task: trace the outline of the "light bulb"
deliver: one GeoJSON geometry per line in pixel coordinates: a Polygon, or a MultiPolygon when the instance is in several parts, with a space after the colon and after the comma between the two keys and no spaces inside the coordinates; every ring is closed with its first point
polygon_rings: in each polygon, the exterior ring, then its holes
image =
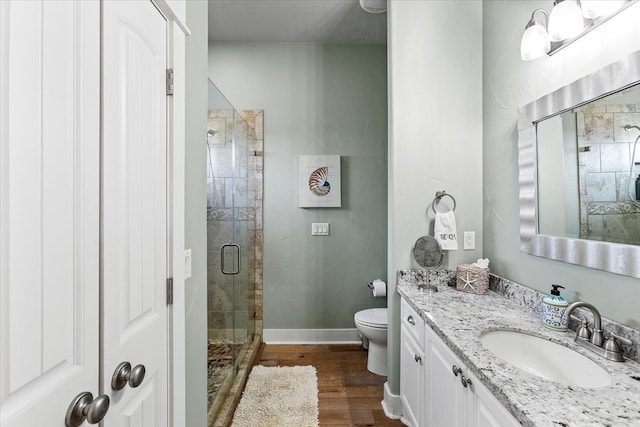
{"type": "Polygon", "coordinates": [[[556,0],[550,15],[548,25],[550,40],[556,42],[571,38],[581,33],[584,27],[584,23],[581,11],[575,0],[556,0]]]}
{"type": "Polygon", "coordinates": [[[622,0],[582,0],[581,5],[583,16],[588,19],[594,19],[601,16],[607,16],[611,14],[617,10],[621,7],[624,1],[622,0]]]}
{"type": "Polygon", "coordinates": [[[523,35],[521,43],[521,56],[522,60],[533,60],[541,57],[547,54],[550,49],[550,40],[547,32],[543,25],[537,23],[528,27],[523,35]]]}

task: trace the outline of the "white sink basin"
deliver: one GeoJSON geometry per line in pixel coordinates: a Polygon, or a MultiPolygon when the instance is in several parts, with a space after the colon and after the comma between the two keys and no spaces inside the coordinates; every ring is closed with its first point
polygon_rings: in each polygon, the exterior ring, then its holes
{"type": "Polygon", "coordinates": [[[486,333],[480,337],[482,345],[503,360],[529,373],[545,379],[571,386],[588,387],[592,388],[610,386],[611,378],[608,372],[588,358],[568,348],[545,339],[524,333],[509,331],[499,330],[486,333]]]}

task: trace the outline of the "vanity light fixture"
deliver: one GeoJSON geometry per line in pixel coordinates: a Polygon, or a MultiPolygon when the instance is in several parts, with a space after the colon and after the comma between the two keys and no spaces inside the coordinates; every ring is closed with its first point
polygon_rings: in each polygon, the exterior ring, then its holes
{"type": "Polygon", "coordinates": [[[589,19],[594,19],[603,16],[607,16],[611,14],[620,8],[624,2],[624,0],[581,0],[581,7],[584,18],[589,19]]]}
{"type": "Polygon", "coordinates": [[[575,0],[555,0],[549,19],[548,31],[551,41],[558,42],[574,37],[580,33],[584,26],[584,22],[582,12],[580,7],[575,0]]]}
{"type": "Polygon", "coordinates": [[[552,9],[549,15],[542,9],[536,9],[526,26],[521,43],[521,59],[526,60],[531,60],[539,58],[545,55],[551,55],[558,51],[617,14],[638,0],[554,0],[552,9]],[[540,17],[541,13],[544,17],[544,24],[540,17]]]}
{"type": "Polygon", "coordinates": [[[531,18],[528,23],[521,42],[521,58],[524,60],[531,60],[536,59],[545,55],[549,52],[551,47],[550,42],[550,38],[546,26],[548,20],[546,11],[542,9],[536,9],[533,13],[531,18]],[[536,17],[536,14],[540,14],[544,15],[544,23],[536,17]]]}

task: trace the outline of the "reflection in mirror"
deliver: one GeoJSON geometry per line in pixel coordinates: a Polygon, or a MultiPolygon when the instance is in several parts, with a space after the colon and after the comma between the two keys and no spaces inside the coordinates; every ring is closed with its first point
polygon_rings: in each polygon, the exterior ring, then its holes
{"type": "Polygon", "coordinates": [[[537,123],[538,203],[538,226],[540,234],[640,245],[640,194],[636,194],[636,183],[640,168],[640,151],[637,147],[640,136],[640,85],[623,90],[544,120],[537,123]]]}
{"type": "Polygon", "coordinates": [[[639,173],[640,149],[636,140],[640,135],[640,50],[619,61],[605,67],[527,105],[519,110],[518,121],[521,250],[528,254],[640,278],[640,208],[635,190],[635,180],[639,173]]]}
{"type": "Polygon", "coordinates": [[[433,236],[423,236],[417,240],[412,251],[415,260],[422,268],[434,268],[441,265],[444,254],[438,241],[433,236]]]}

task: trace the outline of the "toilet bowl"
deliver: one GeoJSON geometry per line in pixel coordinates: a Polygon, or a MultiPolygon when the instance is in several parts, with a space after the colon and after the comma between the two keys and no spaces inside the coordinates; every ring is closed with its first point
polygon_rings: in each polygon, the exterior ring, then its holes
{"type": "Polygon", "coordinates": [[[387,372],[387,329],[388,325],[387,308],[374,308],[360,311],[354,314],[354,318],[355,324],[363,341],[364,349],[368,348],[368,354],[367,369],[371,372],[379,375],[386,376],[387,372]]]}

